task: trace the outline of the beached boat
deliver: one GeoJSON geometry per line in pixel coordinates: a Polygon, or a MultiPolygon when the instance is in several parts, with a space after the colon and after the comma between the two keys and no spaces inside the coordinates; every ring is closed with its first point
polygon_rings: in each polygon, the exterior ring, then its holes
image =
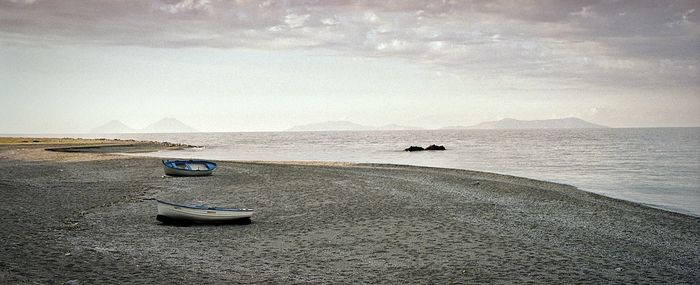
{"type": "Polygon", "coordinates": [[[204,176],[211,175],[213,171],[217,168],[217,164],[213,162],[202,160],[161,160],[164,166],[164,170],[166,175],[175,176],[204,176]]]}
{"type": "Polygon", "coordinates": [[[158,212],[156,219],[164,223],[230,223],[234,222],[239,223],[250,223],[250,219],[254,213],[254,209],[240,208],[231,208],[217,207],[205,205],[186,205],[156,200],[158,212]]]}

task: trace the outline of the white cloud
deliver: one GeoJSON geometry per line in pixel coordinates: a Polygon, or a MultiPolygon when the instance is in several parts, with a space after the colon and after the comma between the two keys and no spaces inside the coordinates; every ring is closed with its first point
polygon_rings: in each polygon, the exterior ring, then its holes
{"type": "Polygon", "coordinates": [[[321,1],[312,5],[300,0],[236,1],[203,0],[113,1],[88,2],[73,0],[54,1],[6,0],[0,3],[0,42],[13,42],[45,44],[104,44],[167,47],[203,47],[269,49],[302,48],[321,48],[356,57],[388,57],[408,60],[442,72],[501,83],[505,74],[522,82],[556,83],[578,88],[601,85],[632,89],[637,86],[678,87],[697,87],[700,77],[695,67],[700,64],[697,52],[700,27],[697,10],[700,3],[696,1],[682,1],[658,5],[647,5],[639,1],[570,2],[532,1],[422,1],[414,0],[379,2],[353,1],[321,1]]]}
{"type": "Polygon", "coordinates": [[[593,13],[590,6],[584,6],[586,7],[582,7],[580,11],[570,13],[570,15],[574,16],[578,16],[584,18],[591,18],[595,16],[594,11],[593,13]]]}
{"type": "Polygon", "coordinates": [[[674,21],[667,22],[665,25],[670,28],[674,28],[680,26],[688,25],[692,25],[692,23],[689,19],[689,16],[695,12],[695,9],[690,9],[681,13],[677,14],[674,21]]]}
{"type": "Polygon", "coordinates": [[[159,10],[173,14],[183,13],[190,12],[211,12],[212,7],[210,0],[182,0],[174,2],[168,1],[163,3],[159,6],[159,10]]]}
{"type": "Polygon", "coordinates": [[[292,29],[297,28],[304,26],[307,21],[310,17],[312,15],[308,14],[302,15],[293,14],[289,14],[285,16],[285,18],[284,22],[292,29]]]}
{"type": "Polygon", "coordinates": [[[321,20],[321,23],[325,25],[335,25],[339,23],[336,19],[332,18],[325,18],[321,20]]]}
{"type": "Polygon", "coordinates": [[[430,50],[435,51],[441,51],[444,46],[445,45],[443,41],[431,41],[428,43],[430,50]]]}
{"type": "Polygon", "coordinates": [[[36,2],[36,0],[7,0],[7,1],[12,3],[27,4],[32,4],[36,2]]]}
{"type": "Polygon", "coordinates": [[[367,22],[374,23],[380,20],[379,19],[379,18],[374,12],[368,11],[364,13],[364,18],[367,22]]]}

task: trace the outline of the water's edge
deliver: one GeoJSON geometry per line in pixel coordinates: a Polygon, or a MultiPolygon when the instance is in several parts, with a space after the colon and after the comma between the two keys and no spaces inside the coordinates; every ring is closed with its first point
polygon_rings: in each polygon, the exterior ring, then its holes
{"type": "Polygon", "coordinates": [[[673,211],[700,216],[700,128],[651,128],[647,129],[570,129],[548,130],[439,130],[405,131],[327,132],[210,133],[79,135],[67,135],[92,138],[133,139],[143,141],[164,141],[205,147],[176,151],[161,151],[156,156],[179,158],[191,158],[230,161],[309,161],[409,165],[500,173],[558,183],[573,185],[584,191],[673,211]],[[447,151],[404,152],[404,148],[413,145],[424,147],[431,144],[444,145],[447,151]]]}
{"type": "MultiPolygon", "coordinates": [[[[554,184],[571,187],[576,190],[613,200],[672,213],[700,219],[700,215],[681,209],[648,203],[644,203],[613,197],[600,193],[584,190],[574,185],[552,181],[503,173],[491,172],[469,169],[439,167],[418,165],[404,164],[380,163],[355,163],[331,161],[276,161],[254,160],[242,160],[216,159],[216,161],[239,163],[266,164],[281,164],[290,165],[313,166],[331,167],[340,166],[388,166],[421,168],[438,170],[465,171],[495,175],[513,178],[523,179],[554,184]]],[[[136,157],[153,158],[165,159],[174,158],[172,155],[158,155],[165,151],[153,151],[149,152],[115,153],[120,155],[136,157]]],[[[187,151],[187,147],[185,149],[175,151],[187,151]]],[[[171,154],[174,151],[167,151],[171,154]]],[[[185,157],[189,159],[193,157],[185,157]]]]}

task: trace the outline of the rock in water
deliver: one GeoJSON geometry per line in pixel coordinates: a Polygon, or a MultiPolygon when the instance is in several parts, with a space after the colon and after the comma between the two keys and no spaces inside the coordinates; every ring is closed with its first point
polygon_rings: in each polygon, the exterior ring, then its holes
{"type": "Polygon", "coordinates": [[[423,151],[424,149],[423,147],[417,146],[410,146],[410,147],[405,149],[405,151],[410,151],[408,152],[417,151],[423,151]]]}
{"type": "Polygon", "coordinates": [[[441,145],[439,146],[434,144],[429,146],[428,147],[424,149],[427,150],[445,150],[447,149],[443,146],[441,145]]]}

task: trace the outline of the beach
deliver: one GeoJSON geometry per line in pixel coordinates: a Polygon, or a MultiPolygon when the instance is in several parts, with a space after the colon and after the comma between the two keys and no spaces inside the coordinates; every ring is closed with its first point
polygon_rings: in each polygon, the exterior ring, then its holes
{"type": "Polygon", "coordinates": [[[45,140],[41,139],[0,140],[0,182],[2,226],[0,233],[0,283],[21,284],[172,283],[273,283],[372,283],[376,284],[417,283],[677,283],[696,284],[700,282],[700,219],[581,191],[572,186],[491,173],[452,169],[376,164],[285,162],[217,162],[220,166],[212,176],[184,178],[164,177],[160,159],[111,153],[141,152],[181,146],[149,142],[45,140]],[[250,225],[198,225],[183,227],[163,225],[156,220],[155,198],[180,203],[203,202],[214,205],[254,208],[256,212],[250,225]],[[75,147],[70,152],[45,150],[49,148],[75,147]]]}

